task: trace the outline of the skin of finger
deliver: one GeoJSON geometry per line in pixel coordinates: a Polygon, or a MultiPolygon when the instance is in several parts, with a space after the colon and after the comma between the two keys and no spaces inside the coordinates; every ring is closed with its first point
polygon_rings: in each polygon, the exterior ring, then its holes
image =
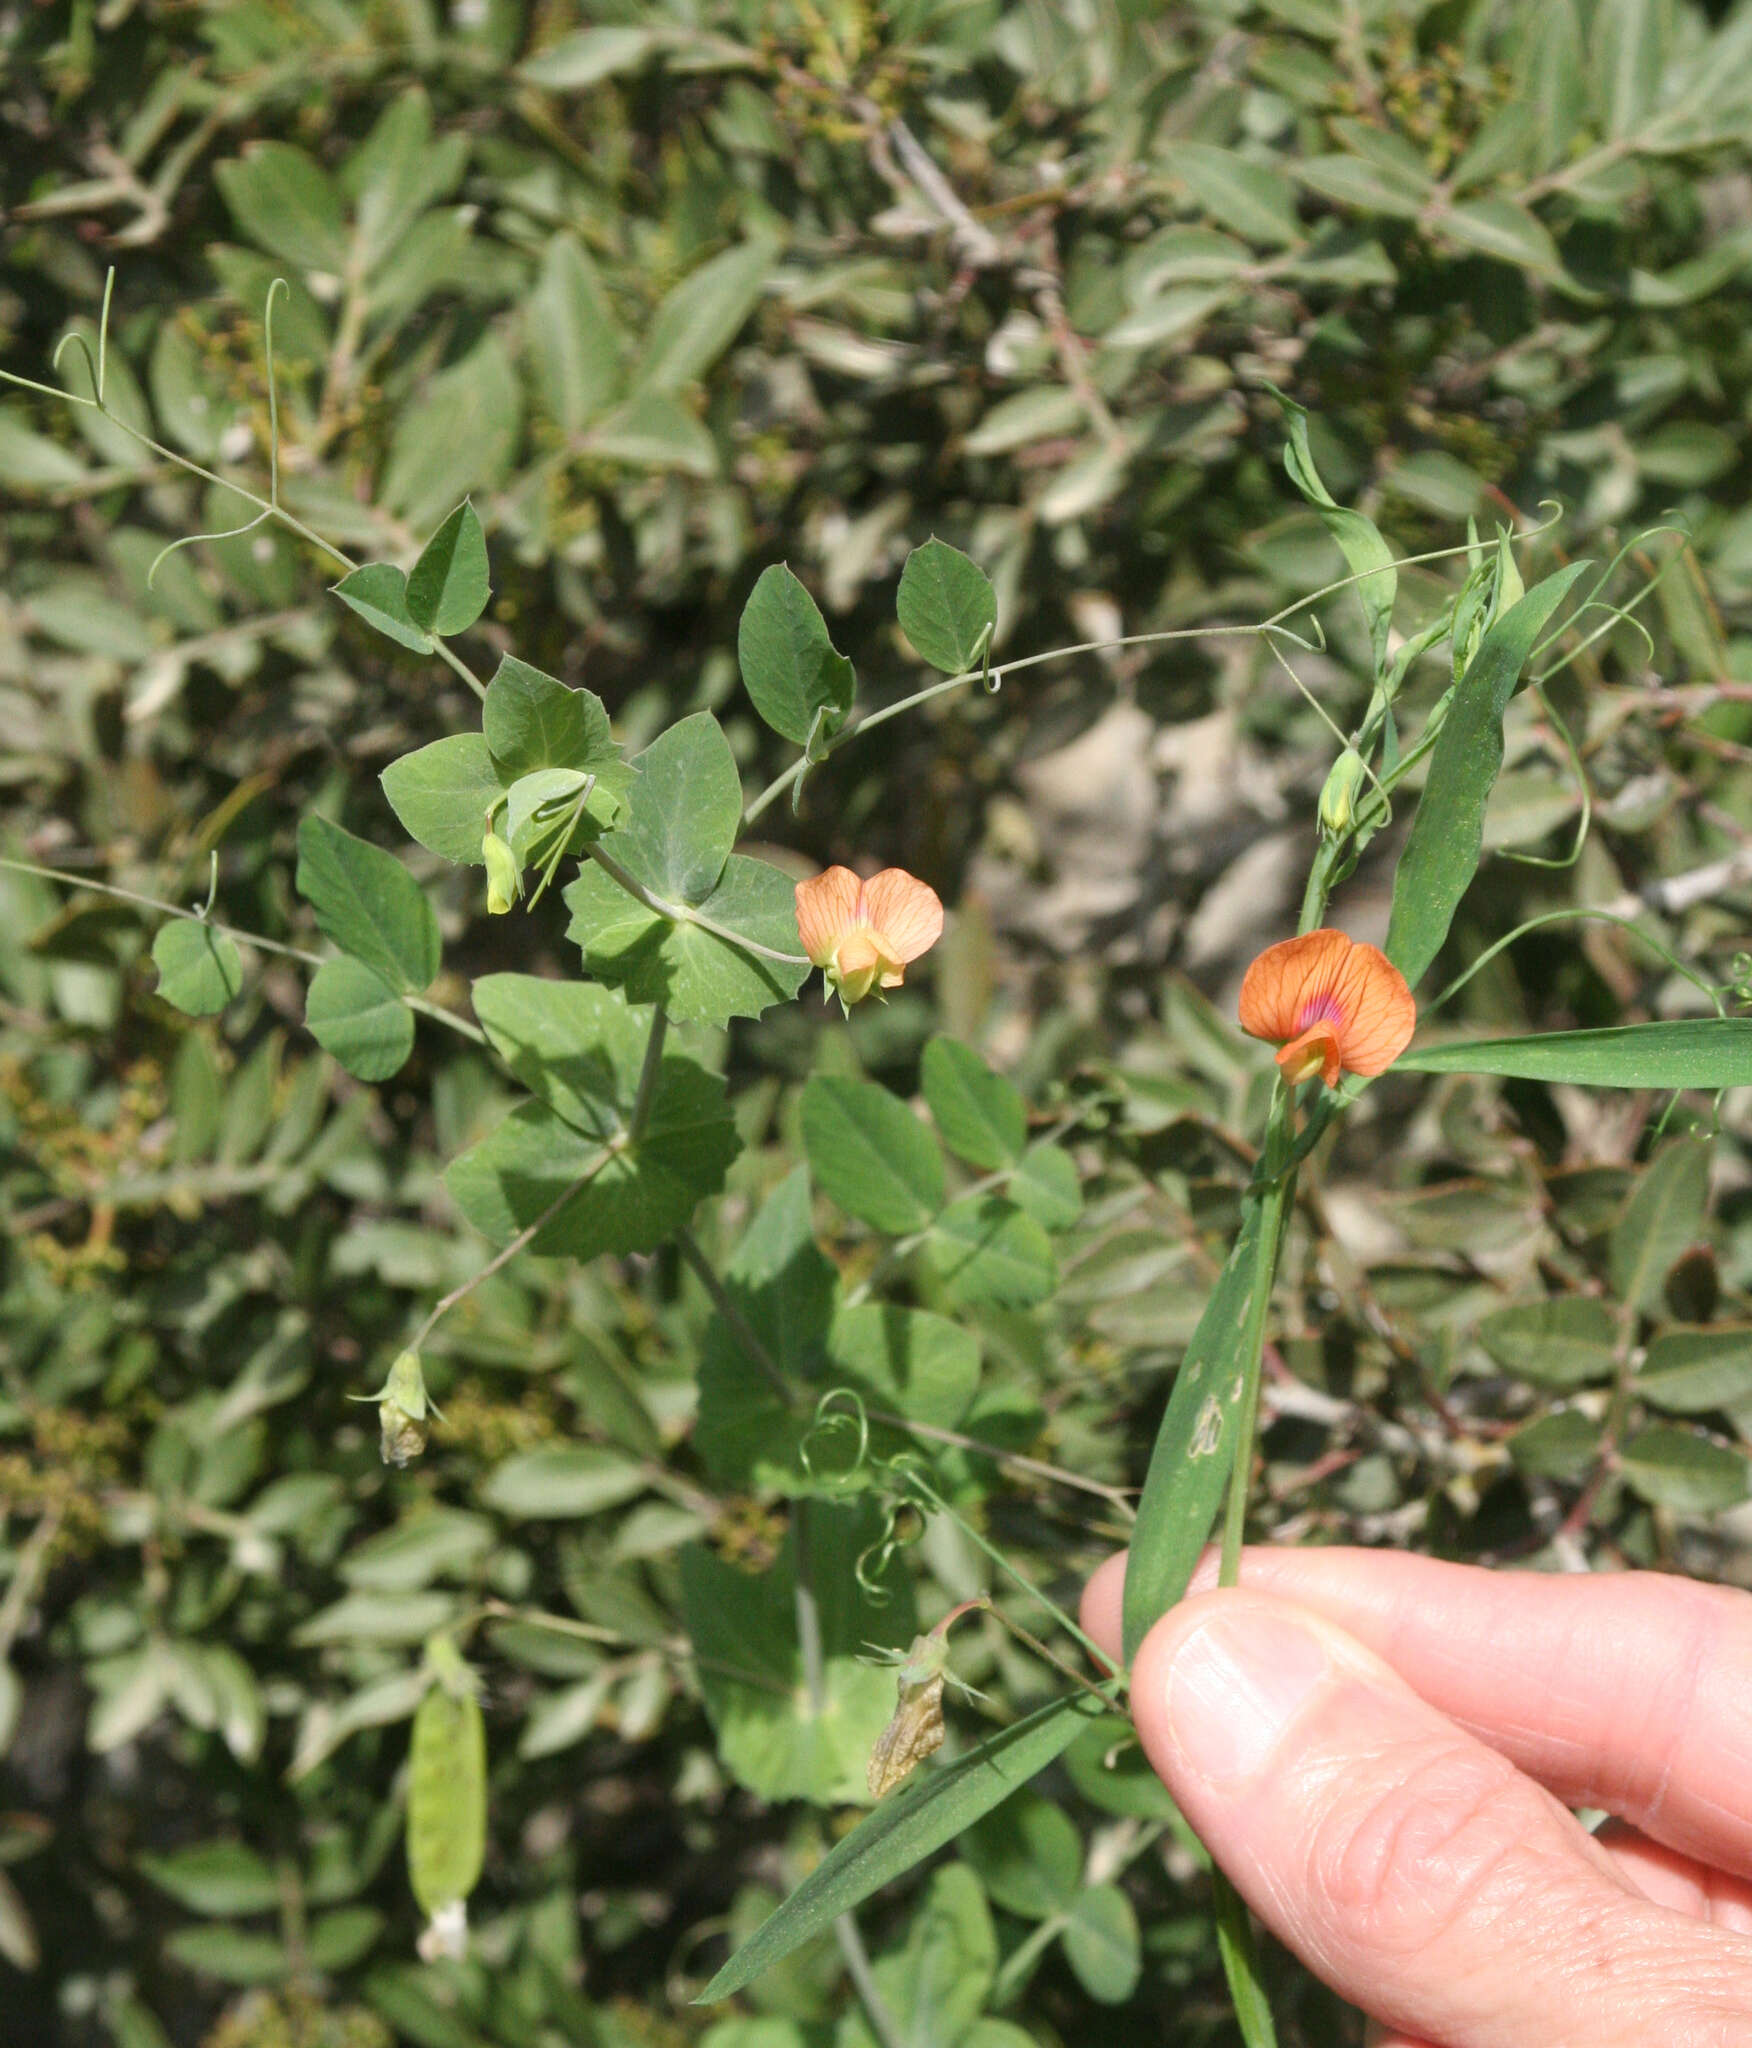
{"type": "MultiPolygon", "coordinates": [[[[1743,1935],[1752,1935],[1752,1882],[1702,1867],[1614,1822],[1609,1822],[1593,1836],[1625,1878],[1656,1903],[1743,1935]]],[[[1366,2048],[1437,2048],[1437,2044],[1418,2040],[1371,2022],[1365,2033],[1366,2048]]]]}
{"type": "Polygon", "coordinates": [[[1752,1881],[1702,1865],[1613,1821],[1596,1831],[1595,1838],[1612,1859],[1619,1871],[1646,1896],[1664,1906],[1744,1936],[1752,1936],[1752,1881]]]}
{"type": "Polygon", "coordinates": [[[1496,1753],[1436,1712],[1365,1648],[1318,1617],[1269,1595],[1233,1590],[1189,1598],[1150,1631],[1133,1668],[1132,1707],[1145,1751],[1199,1834],[1271,1930],[1342,1994],[1406,2036],[1455,2048],[1672,2048],[1752,2042],[1752,1941],[1692,1922],[1641,1897],[1565,1809],[1496,1753]],[[1281,1671],[1298,1662],[1297,1645],[1313,1640],[1317,1670],[1274,1746],[1237,1767],[1222,1761],[1246,1716],[1246,1695],[1214,1688],[1197,1639],[1237,1638],[1257,1670],[1281,1671]]]}
{"type": "MultiPolygon", "coordinates": [[[[1714,1868],[1752,1876],[1752,1595],[1653,1573],[1578,1575],[1497,1572],[1398,1553],[1336,1548],[1295,1550],[1249,1549],[1242,1560],[1242,1584],[1282,1594],[1332,1621],[1388,1662],[1423,1698],[1498,1750],[1570,1806],[1604,1808],[1661,1843],[1714,1868]]],[[[1116,1646],[1124,1559],[1113,1559],[1096,1572],[1085,1594],[1085,1627],[1098,1644],[1116,1646]]],[[[1206,1557],[1193,1581],[1195,1591],[1215,1583],[1216,1560],[1206,1557]]]]}

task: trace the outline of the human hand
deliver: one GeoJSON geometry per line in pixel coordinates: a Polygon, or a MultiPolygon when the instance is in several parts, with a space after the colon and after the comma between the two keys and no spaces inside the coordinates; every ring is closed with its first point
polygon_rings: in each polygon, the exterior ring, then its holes
{"type": "MultiPolygon", "coordinates": [[[[1383,2026],[1378,2048],[1752,2048],[1752,1597],[1656,1573],[1577,1577],[1498,1573],[1384,1551],[1248,1550],[1239,1589],[1215,1591],[1215,1560],[1207,1557],[1187,1598],[1152,1627],[1132,1668],[1131,1705],[1144,1750],[1194,1827],[1256,1913],[1311,1969],[1383,2026]],[[1599,1807],[1619,1818],[1591,1837],[1566,1808],[1599,1807]]],[[[1093,1575],[1081,1608],[1086,1633],[1118,1659],[1124,1555],[1093,1575]]]]}

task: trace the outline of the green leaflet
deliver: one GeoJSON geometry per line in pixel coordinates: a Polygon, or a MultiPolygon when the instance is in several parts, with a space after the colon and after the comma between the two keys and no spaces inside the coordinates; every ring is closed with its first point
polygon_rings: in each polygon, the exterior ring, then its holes
{"type": "Polygon", "coordinates": [[[154,940],[151,955],[159,974],[158,995],[191,1017],[217,1014],[241,990],[242,961],[233,939],[203,920],[181,920],[161,927],[154,940]]]}
{"type": "Polygon", "coordinates": [[[946,1768],[923,1773],[888,1797],[822,1861],[721,1969],[696,2002],[711,2003],[727,1998],[882,1886],[905,1873],[1021,1787],[1062,1753],[1103,1710],[1099,1702],[1086,1692],[1064,1696],[996,1734],[946,1768]]]}
{"type": "Polygon", "coordinates": [[[408,617],[423,631],[444,637],[463,631],[478,619],[490,595],[488,559],[484,530],[470,503],[466,500],[445,519],[425,547],[406,581],[405,600],[408,617]]]}
{"type": "Polygon", "coordinates": [[[762,718],[774,729],[800,746],[831,735],[842,725],[853,704],[854,665],[833,647],[826,623],[808,590],[786,564],[773,564],[759,577],[740,617],[737,651],[744,685],[762,718]]]}
{"type": "Polygon", "coordinates": [[[934,536],[907,557],[896,598],[900,626],[922,659],[949,675],[970,669],[994,632],[997,616],[995,591],[985,573],[965,554],[934,536]]]}
{"type": "Polygon", "coordinates": [[[1411,1049],[1396,1064],[1402,1070],[1430,1073],[1459,1072],[1606,1087],[1709,1090],[1752,1084],[1752,1019],[1705,1018],[1512,1037],[1454,1041],[1411,1049]]]}
{"type": "Polygon", "coordinates": [[[1414,988],[1442,947],[1454,913],[1480,862],[1484,812],[1503,757],[1502,718],[1535,644],[1553,614],[1589,563],[1569,564],[1533,588],[1489,629],[1457,687],[1433,751],[1428,778],[1396,876],[1386,952],[1414,988]]]}
{"type": "Polygon", "coordinates": [[[1393,553],[1372,521],[1359,512],[1337,505],[1317,472],[1308,438],[1308,413],[1299,405],[1275,391],[1288,431],[1283,465],[1291,480],[1315,510],[1343,554],[1350,571],[1360,579],[1355,586],[1368,623],[1376,674],[1386,675],[1388,641],[1397,589],[1397,573],[1393,553]]]}

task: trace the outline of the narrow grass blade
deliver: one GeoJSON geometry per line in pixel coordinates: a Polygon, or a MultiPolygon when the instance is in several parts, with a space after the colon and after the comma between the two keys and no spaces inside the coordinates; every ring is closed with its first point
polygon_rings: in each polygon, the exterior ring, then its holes
{"type": "Polygon", "coordinates": [[[1182,1359],[1152,1453],[1131,1542],[1124,1595],[1124,1653],[1128,1666],[1148,1628],[1182,1595],[1214,1523],[1232,1464],[1243,1403],[1247,1312],[1255,1286],[1261,1283],[1261,1203],[1251,1195],[1246,1201],[1241,1230],[1182,1359]]]}
{"type": "Polygon", "coordinates": [[[1543,580],[1517,602],[1486,633],[1456,690],[1433,750],[1427,782],[1396,874],[1386,953],[1414,988],[1442,947],[1454,913],[1480,862],[1484,812],[1503,758],[1502,718],[1536,642],[1574,583],[1590,565],[1573,563],[1543,580]]]}
{"type": "Polygon", "coordinates": [[[1399,1069],[1431,1073],[1468,1073],[1604,1087],[1711,1090],[1752,1084],[1752,1018],[1702,1018],[1524,1036],[1451,1041],[1411,1049],[1396,1064],[1399,1069]]]}
{"type": "Polygon", "coordinates": [[[882,1801],[827,1857],[734,1954],[695,2002],[712,2004],[733,1994],[885,1884],[904,1874],[1020,1788],[1061,1754],[1104,1710],[1102,1700],[1089,1693],[1073,1693],[1055,1701],[995,1735],[945,1769],[922,1776],[882,1801]]]}

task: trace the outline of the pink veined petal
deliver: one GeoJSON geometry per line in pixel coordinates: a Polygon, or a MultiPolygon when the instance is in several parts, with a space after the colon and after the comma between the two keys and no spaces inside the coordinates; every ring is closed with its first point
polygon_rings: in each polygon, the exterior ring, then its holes
{"type": "Polygon", "coordinates": [[[1417,1016],[1415,1000],[1402,975],[1378,948],[1359,942],[1345,962],[1334,991],[1345,1011],[1340,1033],[1345,1069],[1369,1077],[1380,1074],[1398,1058],[1414,1034],[1417,1016]]]}
{"type": "Polygon", "coordinates": [[[879,967],[882,957],[878,939],[867,926],[859,925],[849,930],[839,941],[834,965],[837,973],[845,978],[879,967]]]}
{"type": "Polygon", "coordinates": [[[1243,981],[1239,1005],[1241,1028],[1250,1035],[1267,1040],[1283,1041],[1295,1038],[1319,1018],[1304,1014],[1330,991],[1352,944],[1346,934],[1329,928],[1281,941],[1265,949],[1250,965],[1243,981]]]}
{"type": "Polygon", "coordinates": [[[861,883],[855,872],[843,866],[833,866],[814,878],[796,884],[795,892],[797,921],[803,950],[815,966],[826,968],[843,933],[858,920],[861,883]]]}
{"type": "Polygon", "coordinates": [[[943,905],[934,890],[903,869],[889,867],[864,884],[864,909],[887,957],[903,966],[918,958],[940,939],[944,921],[943,905]]]}

